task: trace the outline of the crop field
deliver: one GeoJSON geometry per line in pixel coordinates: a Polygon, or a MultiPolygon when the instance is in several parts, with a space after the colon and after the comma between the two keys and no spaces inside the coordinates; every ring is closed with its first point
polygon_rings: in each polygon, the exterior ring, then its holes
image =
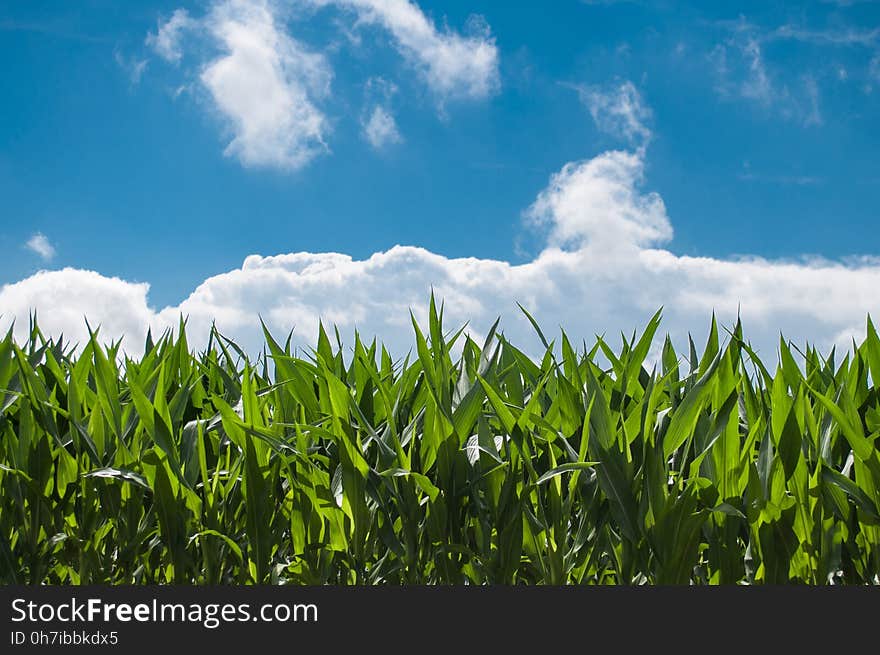
{"type": "Polygon", "coordinates": [[[204,352],[192,352],[183,331],[147,339],[142,357],[130,358],[116,344],[102,345],[98,333],[78,348],[43,336],[36,325],[19,343],[9,333],[0,343],[0,582],[32,584],[762,584],[877,584],[880,580],[880,396],[880,341],[869,318],[865,340],[843,357],[781,342],[770,369],[757,358],[739,324],[727,330],[712,321],[708,336],[677,353],[667,337],[660,357],[648,359],[652,342],[663,343],[659,312],[641,333],[618,343],[571,344],[564,332],[551,342],[529,315],[546,350],[543,357],[530,357],[493,328],[483,344],[446,329],[432,299],[425,333],[413,320],[413,354],[396,360],[377,341],[342,344],[321,328],[315,349],[299,350],[265,332],[265,352],[252,359],[215,329],[204,352]]]}

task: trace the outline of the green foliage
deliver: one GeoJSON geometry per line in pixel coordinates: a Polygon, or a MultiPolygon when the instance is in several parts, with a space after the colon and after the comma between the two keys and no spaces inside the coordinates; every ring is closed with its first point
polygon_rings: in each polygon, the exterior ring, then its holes
{"type": "Polygon", "coordinates": [[[880,374],[880,341],[869,320],[866,339],[838,364],[809,347],[801,353],[782,339],[775,374],[759,360],[738,325],[722,340],[714,319],[702,356],[691,341],[687,358],[679,357],[667,337],[655,366],[647,358],[661,321],[658,312],[640,337],[625,338],[617,351],[600,338],[592,349],[577,352],[563,332],[558,349],[529,317],[547,351],[538,359],[529,358],[493,327],[483,345],[460,332],[448,336],[432,298],[427,333],[414,321],[414,356],[396,362],[378,342],[334,346],[322,326],[315,351],[300,354],[265,331],[266,352],[254,362],[214,329],[205,353],[190,353],[183,329],[146,342],[144,356],[132,360],[115,344],[102,347],[96,334],[78,350],[43,336],[35,324],[23,345],[9,333],[0,342],[0,582],[33,584],[250,583],[303,584],[629,584],[878,583],[880,570],[880,400],[875,382],[880,374]]]}

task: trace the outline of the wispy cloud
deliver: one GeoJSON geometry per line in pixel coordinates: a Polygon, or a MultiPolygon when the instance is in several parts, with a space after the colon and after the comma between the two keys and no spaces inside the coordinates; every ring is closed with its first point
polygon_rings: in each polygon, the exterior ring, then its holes
{"type": "Polygon", "coordinates": [[[803,81],[806,97],[806,107],[804,113],[803,120],[804,126],[817,125],[823,125],[823,119],[820,107],[820,97],[818,85],[814,76],[810,75],[805,75],[803,81]]]}
{"type": "Polygon", "coordinates": [[[397,124],[394,117],[385,109],[377,105],[363,125],[363,132],[365,137],[372,147],[378,150],[383,148],[391,144],[401,142],[402,138],[398,130],[397,124]]]}
{"type": "Polygon", "coordinates": [[[739,179],[743,181],[786,185],[805,186],[812,186],[824,183],[824,179],[820,177],[816,176],[800,174],[790,174],[770,173],[753,170],[751,161],[744,159],[740,172],[735,176],[739,179]]]}
{"type": "Polygon", "coordinates": [[[765,104],[770,104],[775,100],[786,95],[786,91],[776,89],[771,82],[764,63],[761,46],[757,39],[751,36],[746,38],[740,46],[741,51],[747,63],[748,73],[741,85],[742,95],[765,104]]]}
{"type": "Polygon", "coordinates": [[[45,21],[22,21],[6,19],[0,19],[0,31],[27,32],[51,37],[90,43],[112,43],[114,38],[86,33],[78,29],[64,20],[60,19],[45,21]]]}
{"type": "Polygon", "coordinates": [[[644,102],[637,88],[629,80],[619,84],[608,86],[583,85],[575,86],[583,103],[587,108],[598,128],[604,132],[632,143],[644,145],[650,140],[652,133],[648,125],[652,117],[652,112],[644,102]]]}
{"type": "Polygon", "coordinates": [[[868,72],[869,79],[873,82],[880,82],[880,54],[872,58],[869,65],[868,72]]]}
{"type": "Polygon", "coordinates": [[[114,50],[114,59],[116,63],[128,78],[132,86],[137,86],[146,70],[149,63],[147,59],[134,57],[129,58],[123,55],[119,50],[114,50]]]}
{"type": "Polygon", "coordinates": [[[749,181],[764,182],[783,185],[806,186],[815,186],[823,183],[823,179],[815,176],[779,175],[767,175],[754,173],[749,171],[739,173],[738,178],[745,181],[749,181]]]}
{"type": "Polygon", "coordinates": [[[645,0],[579,0],[583,4],[594,6],[606,6],[626,4],[642,4],[645,0]]]}
{"type": "Polygon", "coordinates": [[[392,108],[392,100],[398,89],[395,84],[380,77],[373,77],[368,80],[364,88],[365,101],[361,119],[362,132],[363,136],[374,149],[380,150],[390,145],[403,142],[392,108]]]}
{"type": "Polygon", "coordinates": [[[772,70],[765,57],[764,46],[771,39],[766,32],[742,19],[738,21],[717,23],[729,34],[722,43],[717,44],[708,55],[708,60],[714,71],[716,81],[715,88],[719,95],[728,99],[741,98],[752,102],[768,113],[801,123],[805,127],[823,125],[821,94],[816,75],[812,71],[803,72],[797,77],[793,77],[790,71],[772,70]]]}
{"type": "Polygon", "coordinates": [[[821,0],[819,1],[825,4],[833,4],[842,7],[848,7],[857,5],[865,3],[874,3],[878,0],[821,0]]]}
{"type": "Polygon", "coordinates": [[[46,236],[40,232],[36,232],[25,242],[25,247],[36,254],[46,262],[50,261],[55,257],[56,249],[46,236]]]}
{"type": "Polygon", "coordinates": [[[854,28],[815,30],[787,24],[769,32],[764,36],[768,40],[783,40],[788,39],[821,45],[854,46],[876,47],[880,41],[880,27],[869,30],[854,28]]]}
{"type": "Polygon", "coordinates": [[[145,42],[150,47],[163,59],[170,62],[179,62],[183,55],[182,41],[186,31],[198,27],[197,21],[193,20],[185,9],[176,9],[168,20],[160,22],[155,33],[151,32],[147,35],[145,42]]]}

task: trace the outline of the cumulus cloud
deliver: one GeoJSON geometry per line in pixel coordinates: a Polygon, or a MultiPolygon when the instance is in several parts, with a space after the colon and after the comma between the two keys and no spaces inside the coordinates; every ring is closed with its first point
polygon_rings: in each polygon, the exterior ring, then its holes
{"type": "Polygon", "coordinates": [[[303,253],[248,257],[240,268],[208,278],[179,304],[159,309],[149,306],[147,285],[72,269],[41,273],[0,289],[1,324],[18,317],[17,328],[23,337],[30,309],[37,308],[42,326],[49,332],[84,338],[83,314],[101,325],[104,338],[126,337],[127,348],[137,351],[147,328],[173,327],[181,314],[188,316],[191,342],[202,348],[212,323],[256,353],[262,341],[258,315],[276,334],[285,334],[294,326],[299,345],[313,343],[319,318],[337,325],[348,340],[356,328],[366,336],[379,335],[397,355],[407,352],[412,344],[409,308],[423,321],[430,289],[445,300],[449,328],[469,322],[471,333],[482,336],[499,314],[505,334],[536,354],[541,350],[531,328],[514,303],[520,302],[541,321],[547,333],[562,325],[573,339],[591,341],[594,334],[628,332],[642,325],[659,306],[664,306],[664,327],[680,344],[689,332],[703,336],[712,311],[729,326],[739,312],[754,344],[772,359],[780,331],[801,344],[805,339],[823,348],[848,345],[850,337],[862,334],[866,313],[880,310],[876,289],[880,287],[880,263],[870,259],[847,264],[829,261],[770,261],[759,258],[729,259],[682,256],[660,246],[672,237],[672,226],[661,198],[643,187],[643,152],[609,151],[589,160],[569,163],[553,176],[527,213],[548,227],[548,241],[538,256],[523,264],[483,258],[448,258],[421,248],[400,245],[360,261],[339,253],[303,253]]]}
{"type": "MultiPolygon", "coordinates": [[[[488,25],[480,17],[471,17],[466,34],[438,28],[413,1],[403,0],[211,0],[205,15],[194,19],[185,9],[178,9],[146,36],[146,43],[161,59],[178,64],[190,50],[199,62],[197,79],[231,137],[224,153],[237,158],[243,166],[268,167],[291,171],[299,169],[329,149],[326,141],[331,129],[324,104],[328,103],[333,71],[327,56],[293,37],[289,23],[291,18],[305,20],[312,14],[300,10],[331,6],[356,15],[356,27],[371,25],[381,29],[437,97],[441,110],[449,99],[483,99],[496,91],[499,85],[498,50],[488,25]]],[[[365,138],[375,147],[401,140],[392,111],[387,103],[375,103],[362,121],[365,138]]]]}
{"type": "Polygon", "coordinates": [[[325,97],[329,94],[332,72],[324,56],[306,49],[280,26],[270,3],[251,0],[229,0],[215,5],[205,22],[210,34],[225,52],[204,68],[200,77],[234,136],[224,152],[237,157],[245,166],[269,166],[296,170],[327,149],[324,138],[329,128],[328,120],[312,99],[325,97]]]}
{"type": "Polygon", "coordinates": [[[180,62],[185,52],[192,51],[199,62],[196,76],[212,108],[230,136],[224,154],[237,158],[245,167],[270,167],[286,170],[297,170],[327,150],[326,137],[330,130],[329,120],[319,105],[329,95],[333,72],[325,56],[308,48],[291,35],[285,23],[286,17],[281,4],[272,0],[213,0],[204,16],[195,19],[184,9],[178,9],[152,33],[148,34],[146,42],[161,58],[173,63],[180,62]]]}
{"type": "Polygon", "coordinates": [[[643,177],[643,152],[609,151],[587,161],[569,163],[550,179],[550,183],[527,212],[527,216],[536,223],[549,226],[549,245],[559,247],[568,246],[575,249],[592,246],[597,253],[613,254],[664,242],[672,238],[672,229],[662,200],[657,193],[643,193],[638,189],[643,177]]]}
{"type": "Polygon", "coordinates": [[[644,103],[638,90],[629,80],[610,88],[592,85],[584,85],[576,87],[582,102],[586,106],[599,129],[613,136],[624,139],[632,143],[646,144],[651,139],[651,131],[648,125],[652,115],[650,108],[644,103]]]}
{"type": "Polygon", "coordinates": [[[43,233],[37,232],[30,237],[25,243],[25,247],[38,255],[45,261],[51,261],[54,257],[56,253],[55,247],[43,233]]]}
{"type": "Polygon", "coordinates": [[[496,92],[499,86],[499,53],[489,27],[480,17],[473,17],[469,22],[469,34],[463,35],[448,29],[440,30],[425,15],[418,5],[408,0],[310,0],[314,5],[323,6],[333,5],[355,11],[360,25],[376,25],[388,31],[401,55],[416,69],[435,94],[442,100],[457,98],[484,98],[496,92]]]}
{"type": "Polygon", "coordinates": [[[16,335],[23,338],[27,331],[30,312],[36,311],[39,327],[47,334],[55,336],[64,335],[66,340],[82,343],[88,338],[85,319],[89,320],[96,329],[100,323],[102,337],[108,340],[126,336],[125,344],[137,352],[137,346],[131,342],[145,335],[149,327],[161,328],[159,316],[147,305],[148,284],[126,281],[116,277],[107,277],[93,271],[65,268],[57,271],[41,271],[30,277],[17,283],[4,285],[0,291],[0,322],[8,330],[8,324],[15,321],[16,335]]]}

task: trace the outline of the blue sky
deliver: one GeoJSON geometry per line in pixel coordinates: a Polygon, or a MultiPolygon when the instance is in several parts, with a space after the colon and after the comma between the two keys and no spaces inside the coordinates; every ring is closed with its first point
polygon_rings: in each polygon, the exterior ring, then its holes
{"type": "MultiPolygon", "coordinates": [[[[81,2],[0,2],[0,247],[6,256],[0,282],[12,288],[47,270],[89,271],[133,285],[148,282],[147,311],[186,310],[181,303],[205,280],[241,269],[246,256],[337,252],[361,262],[398,244],[419,247],[448,261],[466,257],[527,267],[551,247],[575,252],[592,239],[578,226],[560,241],[563,210],[557,203],[537,222],[533,205],[567,163],[596,161],[605,153],[631,153],[626,184],[637,206],[661,198],[668,234],[636,244],[678,257],[703,257],[722,263],[757,257],[776,266],[793,260],[810,273],[813,255],[862,276],[852,286],[873,284],[873,257],[880,249],[877,202],[880,160],[880,2],[779,3],[564,2],[540,3],[379,0],[220,0],[137,3],[136,8],[102,0],[81,2]],[[250,87],[254,51],[277,65],[268,85],[250,87]],[[253,52],[233,49],[239,36],[253,52]]],[[[286,295],[294,316],[331,315],[345,323],[343,298],[337,307],[318,306],[296,291],[286,295]]],[[[847,304],[845,323],[818,327],[814,337],[833,340],[873,306],[865,295],[847,304]]],[[[12,314],[46,301],[48,291],[19,287],[12,314]]],[[[707,308],[720,310],[748,299],[713,287],[707,308]]],[[[631,314],[606,307],[608,315],[626,317],[619,329],[631,329],[648,310],[646,298],[631,314]]],[[[681,327],[699,331],[705,323],[692,308],[681,310],[681,327]]],[[[421,267],[414,294],[435,283],[421,267]]],[[[658,285],[655,304],[668,303],[669,281],[658,285]]],[[[773,325],[802,324],[795,314],[783,316],[773,325]]],[[[266,313],[278,308],[267,300],[250,308],[266,313]]],[[[773,315],[756,311],[756,323],[771,323],[773,315]]],[[[567,315],[547,306],[551,322],[567,315]]],[[[98,309],[71,305],[70,314],[98,309]]],[[[359,322],[372,320],[364,307],[359,322]]]]}

